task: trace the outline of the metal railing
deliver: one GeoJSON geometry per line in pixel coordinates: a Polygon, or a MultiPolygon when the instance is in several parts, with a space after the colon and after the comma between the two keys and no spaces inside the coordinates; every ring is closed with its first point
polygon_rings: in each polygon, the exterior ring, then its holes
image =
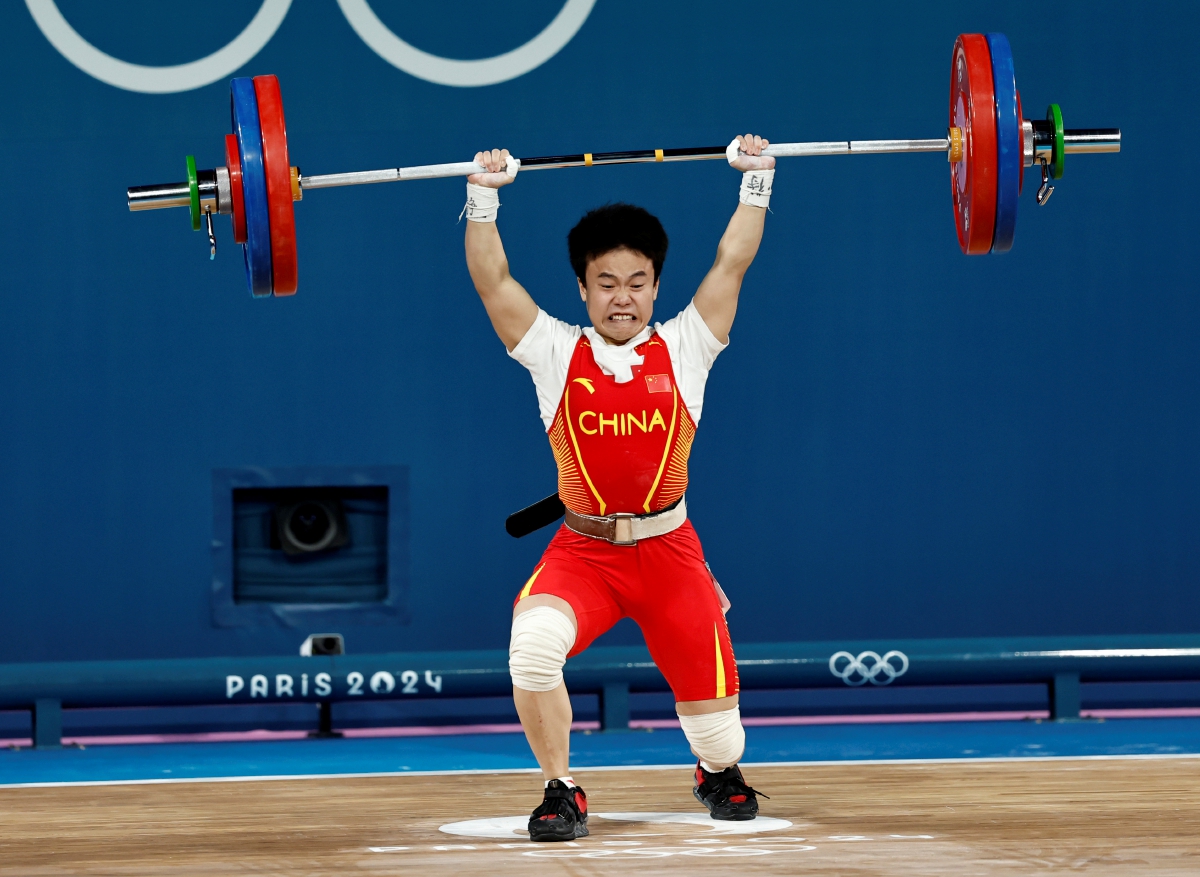
{"type": "MultiPolygon", "coordinates": [[[[0,664],[0,709],[32,709],[35,747],[60,746],[63,709],[87,707],[133,707],[302,702],[315,703],[509,695],[511,689],[505,650],[395,653],[309,657],[247,657],[47,663],[0,664]]],[[[1052,719],[1079,717],[1081,682],[1200,680],[1200,634],[1187,635],[897,640],[893,641],[754,643],[737,646],[739,680],[743,690],[858,686],[1031,683],[1048,684],[1052,719]]],[[[660,692],[670,690],[644,647],[596,648],[568,661],[564,677],[571,692],[599,694],[603,729],[613,730],[629,726],[629,692],[660,692]]]]}

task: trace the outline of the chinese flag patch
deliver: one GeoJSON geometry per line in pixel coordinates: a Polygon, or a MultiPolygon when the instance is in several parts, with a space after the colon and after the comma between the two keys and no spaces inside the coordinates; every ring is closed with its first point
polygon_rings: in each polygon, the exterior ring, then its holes
{"type": "Polygon", "coordinates": [[[646,375],[645,379],[649,393],[672,393],[672,388],[669,376],[665,374],[656,374],[654,375],[646,375]]]}

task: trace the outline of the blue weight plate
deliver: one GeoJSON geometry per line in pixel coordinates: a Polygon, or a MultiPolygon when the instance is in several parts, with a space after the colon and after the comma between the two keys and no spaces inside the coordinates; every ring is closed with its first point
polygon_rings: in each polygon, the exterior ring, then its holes
{"type": "Polygon", "coordinates": [[[239,146],[247,236],[246,242],[243,246],[248,285],[253,296],[263,297],[272,295],[272,259],[266,179],[263,161],[263,148],[256,93],[252,78],[236,78],[231,81],[231,112],[233,127],[239,146]]]}
{"type": "Polygon", "coordinates": [[[1013,59],[1009,42],[1002,33],[988,33],[986,37],[991,55],[996,109],[998,159],[996,213],[992,252],[1000,253],[1009,251],[1013,245],[1020,187],[1023,157],[1023,142],[1013,59]]]}

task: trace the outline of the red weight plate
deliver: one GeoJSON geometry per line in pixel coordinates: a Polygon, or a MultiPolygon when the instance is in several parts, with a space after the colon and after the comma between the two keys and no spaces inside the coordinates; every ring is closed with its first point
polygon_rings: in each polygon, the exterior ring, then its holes
{"type": "Polygon", "coordinates": [[[282,100],[277,78],[272,75],[254,77],[253,81],[257,98],[263,142],[263,155],[269,210],[274,295],[279,296],[290,295],[296,292],[298,282],[297,253],[290,168],[282,100]]]}
{"type": "Polygon", "coordinates": [[[956,40],[953,56],[949,111],[950,125],[962,128],[964,145],[962,161],[950,165],[955,218],[960,246],[966,254],[984,254],[991,250],[995,219],[998,161],[995,102],[990,53],[985,35],[964,33],[956,40]]]}
{"type": "Polygon", "coordinates": [[[236,134],[227,134],[225,140],[226,162],[230,178],[231,198],[231,218],[235,243],[243,244],[247,243],[247,231],[243,190],[240,152],[236,134]]]}

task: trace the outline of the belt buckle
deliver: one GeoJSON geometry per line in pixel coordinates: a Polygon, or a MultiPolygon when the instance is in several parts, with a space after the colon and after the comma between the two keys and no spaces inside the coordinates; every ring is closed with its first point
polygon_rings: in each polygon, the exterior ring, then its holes
{"type": "Polygon", "coordinates": [[[633,538],[632,521],[635,515],[627,513],[619,513],[611,516],[613,523],[613,537],[609,540],[611,544],[619,546],[633,546],[637,545],[637,540],[633,538]]]}

